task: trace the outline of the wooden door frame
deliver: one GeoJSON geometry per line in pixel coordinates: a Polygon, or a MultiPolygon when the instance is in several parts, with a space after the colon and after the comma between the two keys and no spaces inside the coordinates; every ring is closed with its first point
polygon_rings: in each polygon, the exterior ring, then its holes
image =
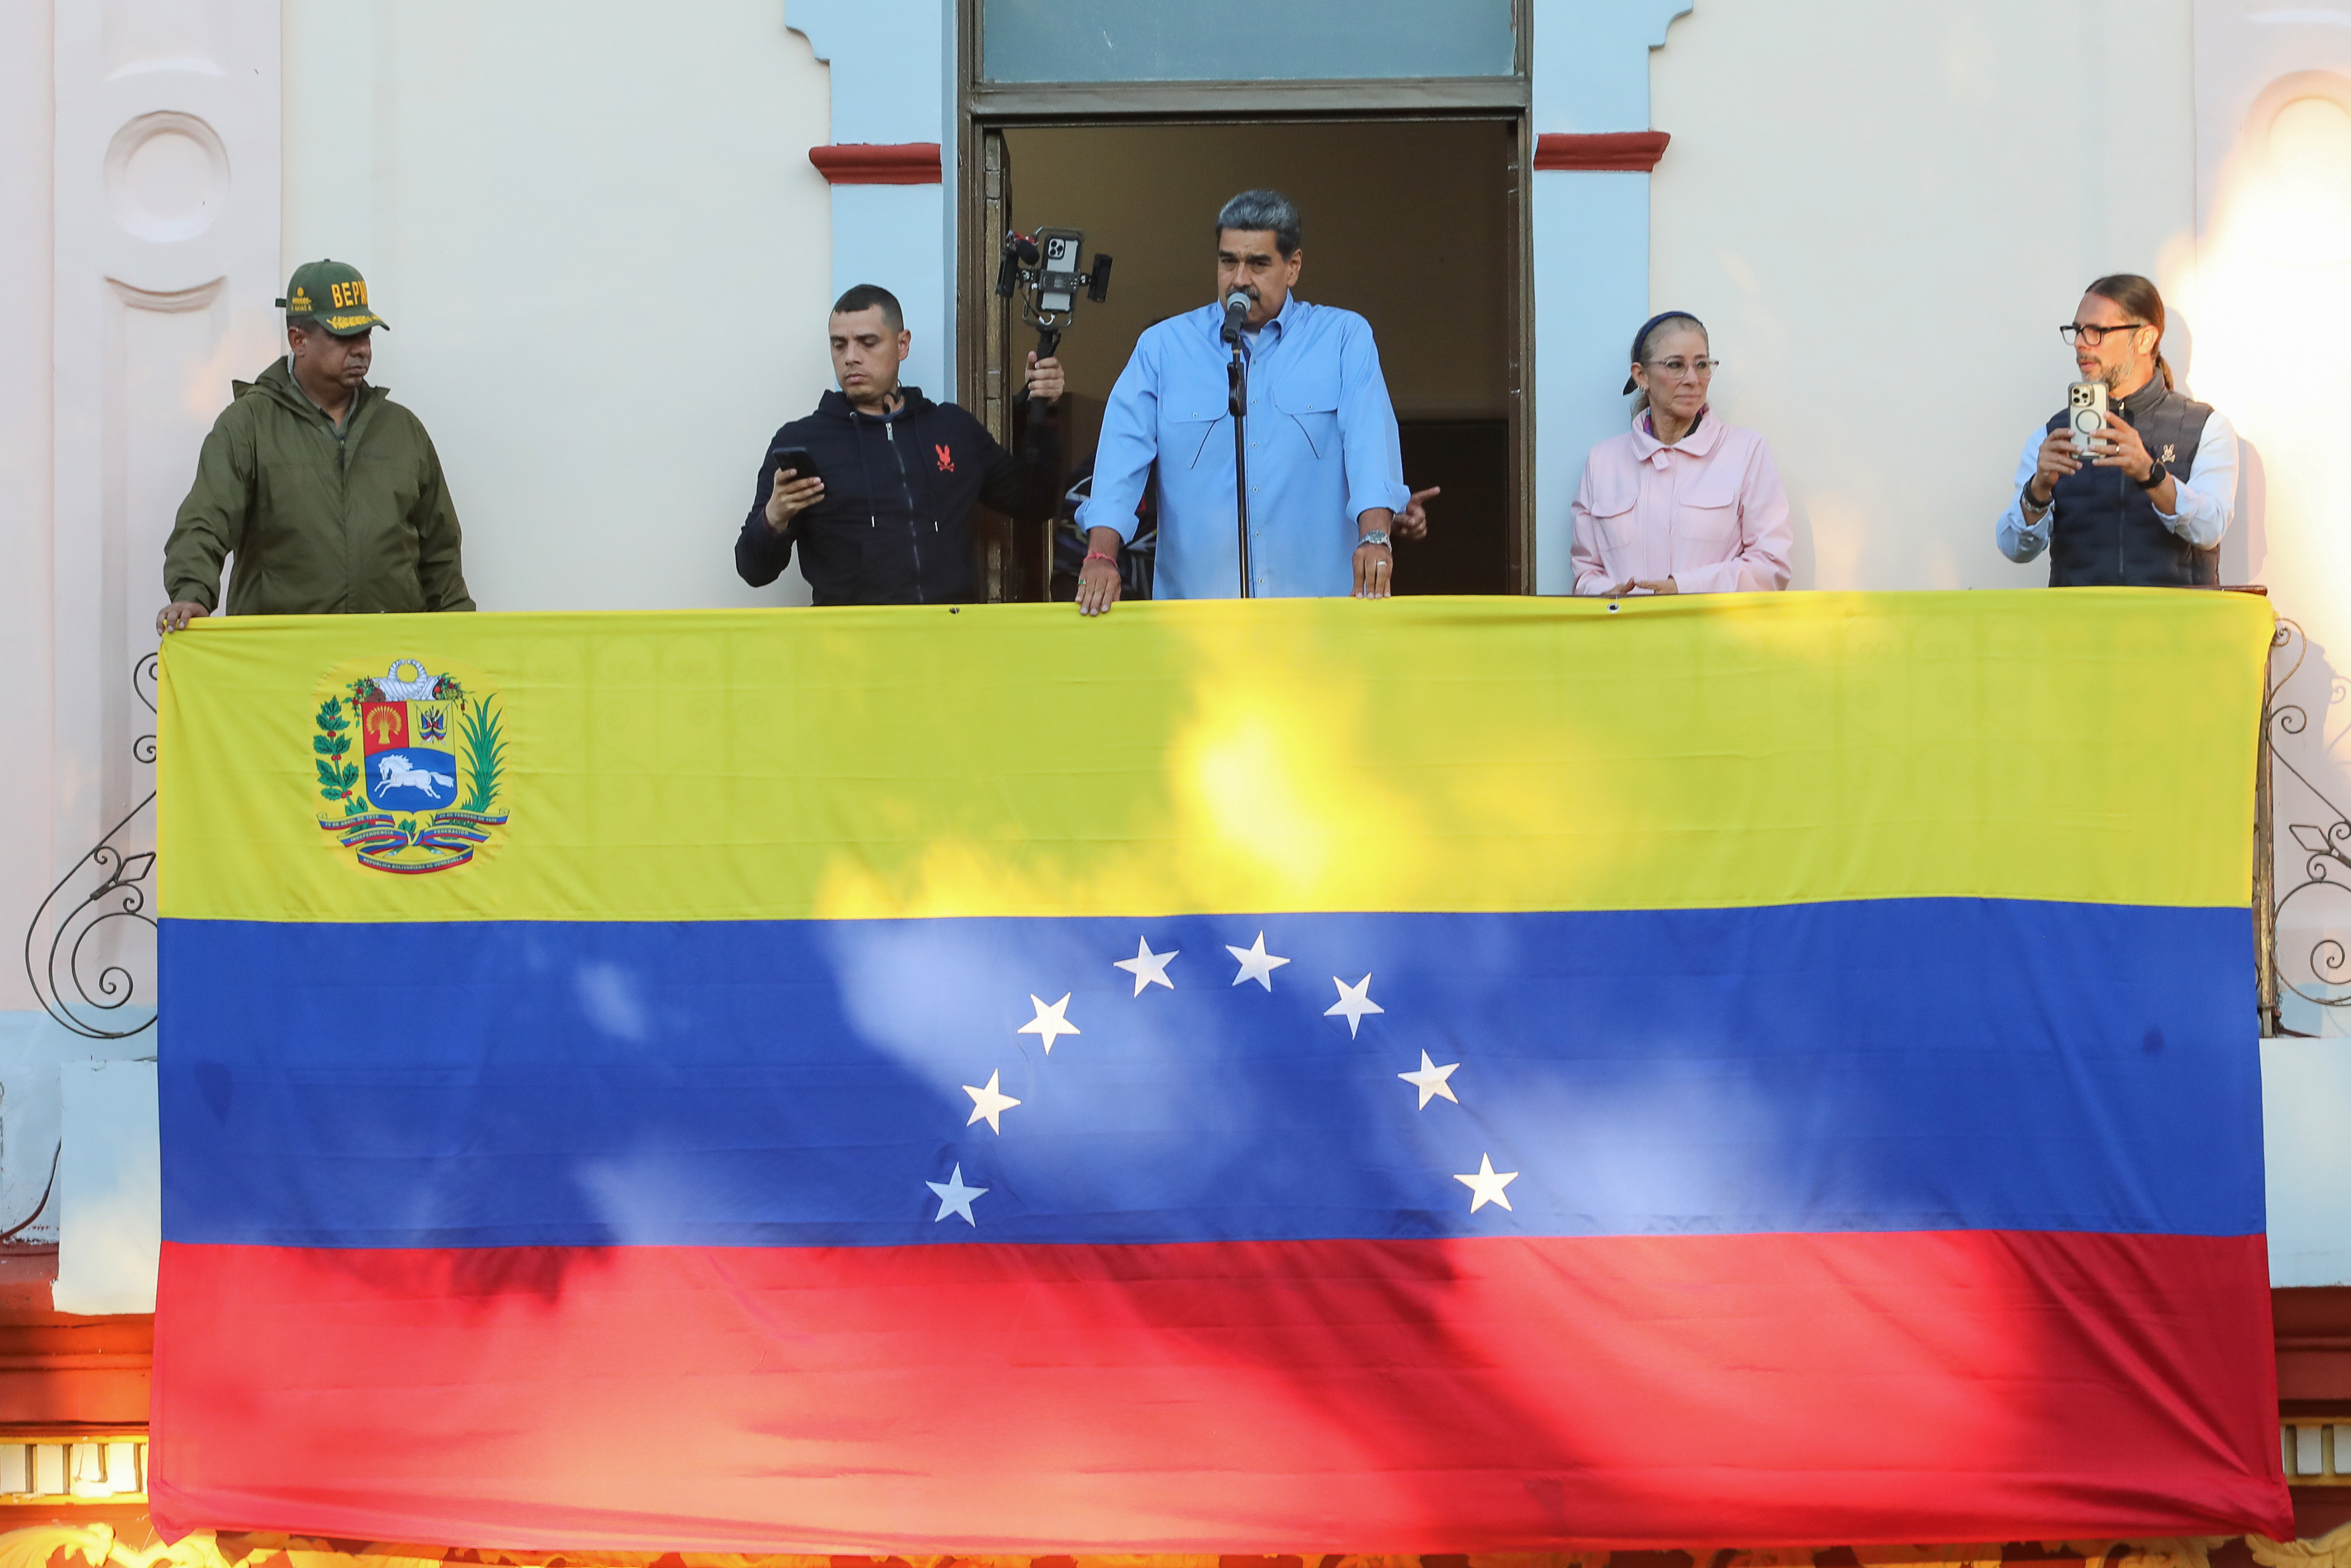
{"type": "Polygon", "coordinates": [[[1513,0],[1514,75],[1505,78],[1304,81],[1228,81],[988,85],[981,80],[981,0],[956,0],[956,337],[959,394],[1000,442],[1009,439],[1009,410],[1004,382],[1003,325],[993,293],[999,235],[990,231],[989,203],[1001,197],[1000,179],[987,157],[989,134],[1015,127],[1277,122],[1381,122],[1438,120],[1499,121],[1512,126],[1506,287],[1510,297],[1509,387],[1510,472],[1507,476],[1510,525],[1506,531],[1506,573],[1512,593],[1536,592],[1535,440],[1531,183],[1535,130],[1531,122],[1530,0],[1513,0]]]}

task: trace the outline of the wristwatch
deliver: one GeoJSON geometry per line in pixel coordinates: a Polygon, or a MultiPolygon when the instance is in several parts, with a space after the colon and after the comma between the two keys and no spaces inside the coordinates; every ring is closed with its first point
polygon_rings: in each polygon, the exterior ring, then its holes
{"type": "Polygon", "coordinates": [[[2159,486],[2169,475],[2162,463],[2158,461],[2151,464],[2150,475],[2146,479],[2136,481],[2139,487],[2150,492],[2159,486]]]}
{"type": "Polygon", "coordinates": [[[1374,529],[1362,535],[1355,548],[1359,549],[1367,546],[1390,546],[1389,533],[1384,529],[1374,529]]]}

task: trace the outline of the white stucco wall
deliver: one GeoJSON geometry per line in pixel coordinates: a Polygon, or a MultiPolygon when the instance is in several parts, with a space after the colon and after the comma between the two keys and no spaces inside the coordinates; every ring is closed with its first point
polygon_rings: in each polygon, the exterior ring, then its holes
{"type": "MultiPolygon", "coordinates": [[[[16,930],[51,882],[51,747],[54,680],[51,581],[51,277],[52,47],[47,6],[0,5],[0,654],[12,676],[0,684],[0,733],[9,737],[19,765],[0,773],[0,930],[16,930]]],[[[30,1008],[33,997],[17,966],[0,963],[0,1011],[30,1008]]]]}
{"type": "MultiPolygon", "coordinates": [[[[1869,5],[1848,0],[1699,0],[1653,58],[1653,122],[1674,139],[1653,177],[1652,308],[1687,308],[1706,321],[1723,362],[1713,401],[1725,418],[1762,430],[1771,443],[1794,505],[1796,589],[2021,587],[2046,581],[2046,567],[2009,564],[1991,543],[2023,438],[2059,404],[2074,364],[2057,334],[2092,277],[2116,270],[2147,273],[2171,296],[2185,280],[2195,216],[2189,0],[1980,0],[1964,6],[1869,5]],[[2093,172],[2073,149],[2098,149],[2093,172]]],[[[2244,580],[2242,548],[2224,556],[2224,580],[2244,580]]]]}
{"type": "Polygon", "coordinates": [[[828,78],[777,0],[699,0],[688,6],[598,5],[585,23],[577,10],[444,0],[285,0],[285,263],[329,255],[359,264],[392,330],[378,337],[376,379],[418,413],[434,436],[465,526],[468,585],[484,609],[683,607],[785,601],[786,586],[752,591],[736,578],[730,551],[772,431],[810,409],[831,382],[822,329],[831,281],[830,202],[807,151],[828,141],[828,78]]]}
{"type": "MultiPolygon", "coordinates": [[[[2351,876],[2339,861],[2309,855],[2296,844],[2351,831],[2351,716],[2344,672],[2351,661],[2351,472],[2345,467],[2342,432],[2351,424],[2351,324],[2343,308],[2351,292],[2351,11],[2339,6],[2281,6],[2265,0],[2196,0],[2198,249],[2188,297],[2199,327],[2198,386],[2234,420],[2247,449],[2243,548],[2252,576],[2271,585],[2273,602],[2302,632],[2280,653],[2282,716],[2296,708],[2305,722],[2279,721],[2272,735],[2285,767],[2277,776],[2279,946],[2284,1026],[2306,1034],[2351,1035],[2351,1007],[2314,1004],[2351,1000],[2351,876]],[[2313,867],[2334,873],[2314,883],[2313,867]]],[[[2351,1237],[2335,1253],[2351,1281],[2351,1237]]]]}

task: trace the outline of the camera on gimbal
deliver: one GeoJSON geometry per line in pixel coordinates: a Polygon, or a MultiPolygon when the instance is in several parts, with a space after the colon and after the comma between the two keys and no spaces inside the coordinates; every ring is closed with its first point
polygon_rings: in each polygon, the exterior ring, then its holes
{"type": "Polygon", "coordinates": [[[1083,287],[1089,298],[1099,303],[1106,298],[1113,257],[1097,252],[1091,271],[1081,268],[1083,234],[1074,229],[1040,228],[1032,235],[1008,231],[1004,241],[995,293],[1000,298],[1010,298],[1018,287],[1022,290],[1021,320],[1039,330],[1038,358],[1051,358],[1074,311],[1078,291],[1083,287]]]}

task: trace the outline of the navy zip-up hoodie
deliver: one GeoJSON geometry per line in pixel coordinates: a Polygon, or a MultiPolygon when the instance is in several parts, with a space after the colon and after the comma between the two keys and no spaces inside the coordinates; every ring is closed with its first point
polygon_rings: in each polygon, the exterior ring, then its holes
{"type": "Polygon", "coordinates": [[[771,440],[735,551],[738,574],[754,588],[775,581],[797,549],[817,605],[959,602],[972,598],[970,523],[977,503],[1027,523],[1048,519],[1058,509],[1060,486],[1053,417],[1030,419],[1025,456],[1017,458],[998,445],[973,415],[953,403],[935,403],[906,386],[900,409],[884,418],[861,413],[838,389],[825,393],[815,413],[782,426],[771,440]],[[778,464],[776,450],[792,446],[807,447],[826,486],[823,497],[779,535],[763,515],[778,464]]]}

